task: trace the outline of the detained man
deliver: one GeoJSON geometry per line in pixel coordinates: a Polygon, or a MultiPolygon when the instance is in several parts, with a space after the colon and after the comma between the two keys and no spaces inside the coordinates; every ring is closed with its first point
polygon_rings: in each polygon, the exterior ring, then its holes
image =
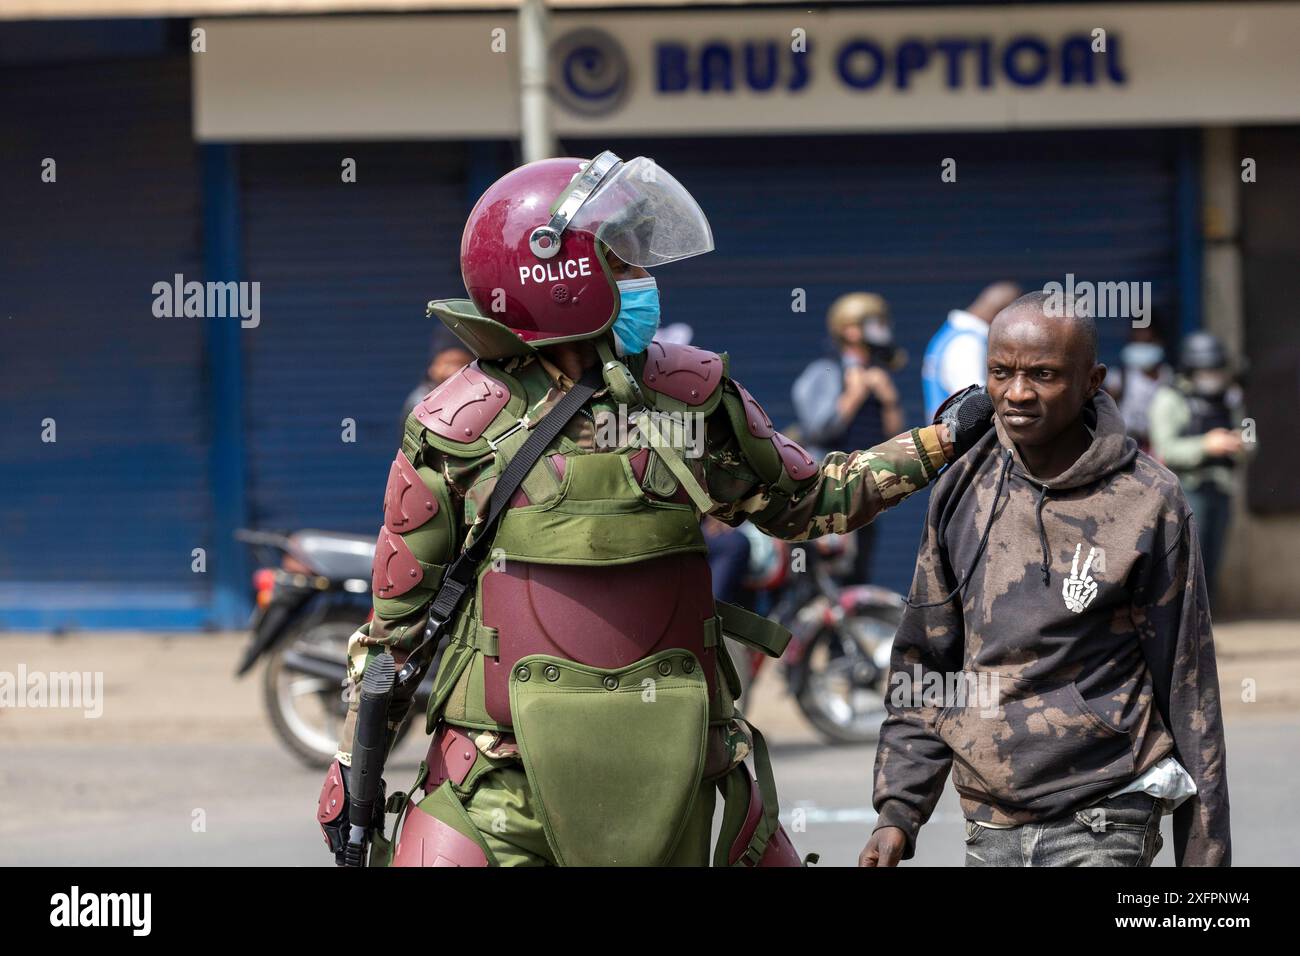
{"type": "Polygon", "coordinates": [[[1001,311],[992,323],[987,364],[995,427],[934,484],[911,596],[892,651],[889,707],[876,758],[874,799],[879,821],[859,859],[863,866],[891,866],[913,855],[919,830],[933,811],[951,769],[965,819],[967,866],[1147,866],[1159,850],[1161,813],[1171,812],[1178,865],[1229,865],[1230,845],[1225,753],[1213,639],[1195,523],[1175,476],[1136,448],[1112,399],[1099,388],[1107,370],[1096,361],[1096,325],[1089,317],[1046,314],[1047,296],[1031,292],[1001,311]]]}

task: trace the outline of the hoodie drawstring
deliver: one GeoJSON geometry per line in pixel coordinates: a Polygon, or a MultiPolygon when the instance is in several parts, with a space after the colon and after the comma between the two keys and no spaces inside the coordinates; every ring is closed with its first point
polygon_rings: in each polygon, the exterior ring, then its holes
{"type": "Polygon", "coordinates": [[[1050,584],[1050,561],[1048,541],[1042,517],[1042,510],[1044,506],[1048,490],[1047,485],[1041,488],[1036,508],[1036,517],[1039,533],[1042,556],[1041,569],[1044,587],[1050,584]]]}
{"type": "MultiPolygon", "coordinates": [[[[997,507],[1012,463],[1012,452],[1007,448],[999,476],[995,494],[979,544],[968,568],[956,587],[945,597],[939,601],[923,603],[915,603],[909,598],[904,598],[904,603],[909,607],[917,609],[940,606],[947,603],[964,590],[971,577],[986,546],[997,511],[997,507]]],[[[1044,549],[1046,546],[1044,537],[1044,549]]]]}

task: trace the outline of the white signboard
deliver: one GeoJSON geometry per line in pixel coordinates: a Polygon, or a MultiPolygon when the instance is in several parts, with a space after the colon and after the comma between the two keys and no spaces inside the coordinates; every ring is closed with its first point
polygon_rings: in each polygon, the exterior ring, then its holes
{"type": "MultiPolygon", "coordinates": [[[[561,134],[717,134],[1269,123],[1300,120],[1300,3],[1161,4],[1035,7],[744,11],[557,12],[550,15],[550,66],[555,129],[561,134]]],[[[203,20],[204,52],[194,52],[194,121],[197,139],[211,141],[518,136],[518,32],[514,13],[419,16],[203,20]]]]}

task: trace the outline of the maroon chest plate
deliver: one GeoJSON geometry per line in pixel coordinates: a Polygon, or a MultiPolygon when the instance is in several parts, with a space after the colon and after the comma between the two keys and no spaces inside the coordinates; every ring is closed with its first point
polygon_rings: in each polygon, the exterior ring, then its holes
{"type": "Polygon", "coordinates": [[[498,630],[498,657],[485,657],[485,702],[488,713],[502,724],[511,724],[508,677],[519,659],[534,654],[546,654],[601,668],[624,667],[666,648],[688,649],[701,661],[711,696],[716,692],[715,650],[704,646],[705,625],[715,612],[708,563],[702,554],[667,556],[626,565],[583,567],[508,562],[506,569],[485,574],[482,579],[483,623],[498,630]]]}

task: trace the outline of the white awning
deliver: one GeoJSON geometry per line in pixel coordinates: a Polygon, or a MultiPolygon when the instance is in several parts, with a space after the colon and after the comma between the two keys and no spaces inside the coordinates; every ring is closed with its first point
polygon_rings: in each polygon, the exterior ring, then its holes
{"type": "MultiPolygon", "coordinates": [[[[0,20],[29,20],[83,18],[103,19],[137,17],[187,17],[237,15],[287,15],[306,14],[513,10],[520,6],[519,0],[5,0],[0,5],[0,20]]],[[[775,0],[550,0],[546,6],[557,9],[588,9],[656,6],[679,7],[733,3],[740,6],[779,2],[775,0]]]]}

